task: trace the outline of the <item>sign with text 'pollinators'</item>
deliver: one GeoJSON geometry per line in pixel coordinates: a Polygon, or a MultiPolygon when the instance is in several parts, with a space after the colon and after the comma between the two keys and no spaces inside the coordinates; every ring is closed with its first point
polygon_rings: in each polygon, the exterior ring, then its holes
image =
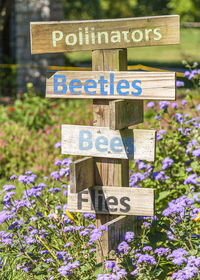
{"type": "Polygon", "coordinates": [[[125,48],[147,46],[153,46],[173,44],[179,44],[180,39],[179,29],[180,31],[180,20],[178,15],[172,15],[168,16],[159,16],[149,17],[127,18],[107,20],[64,21],[56,22],[31,22],[31,50],[32,54],[51,53],[74,51],[125,48]]]}

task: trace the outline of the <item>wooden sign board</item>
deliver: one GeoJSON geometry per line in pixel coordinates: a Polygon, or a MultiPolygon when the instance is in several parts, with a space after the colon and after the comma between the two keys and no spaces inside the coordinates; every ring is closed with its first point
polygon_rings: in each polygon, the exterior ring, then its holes
{"type": "Polygon", "coordinates": [[[126,71],[64,71],[59,71],[55,72],[47,72],[46,89],[46,97],[57,98],[77,98],[110,99],[146,99],[175,100],[176,79],[175,72],[146,72],[138,71],[136,72],[126,71]]]}
{"type": "Polygon", "coordinates": [[[135,159],[151,161],[155,160],[155,140],[156,130],[147,130],[137,129],[139,130],[126,129],[119,131],[115,131],[111,130],[107,127],[86,126],[68,125],[62,125],[62,139],[61,150],[62,154],[74,155],[99,157],[108,158],[131,159],[135,159]]]}
{"type": "Polygon", "coordinates": [[[70,188],[68,194],[68,210],[72,212],[92,213],[105,214],[127,215],[148,216],[154,216],[154,190],[147,188],[139,188],[108,186],[95,186],[95,187],[84,190],[78,193],[71,193],[70,188]]]}
{"type": "Polygon", "coordinates": [[[178,15],[172,15],[168,16],[163,16],[128,18],[105,20],[68,21],[54,22],[31,22],[31,54],[54,53],[72,51],[92,50],[103,49],[130,48],[130,47],[153,46],[175,44],[179,44],[180,38],[180,20],[178,15]]]}
{"type": "Polygon", "coordinates": [[[137,235],[137,217],[135,216],[120,216],[115,219],[110,221],[105,224],[104,225],[108,227],[108,231],[104,232],[104,234],[101,238],[101,242],[104,255],[105,256],[107,256],[111,250],[116,250],[119,243],[123,241],[123,237],[126,232],[134,232],[135,236],[137,235]]]}
{"type": "Polygon", "coordinates": [[[72,193],[77,193],[87,188],[94,186],[94,161],[92,157],[88,157],[86,158],[80,159],[74,162],[70,163],[70,189],[72,193]]]}
{"type": "Polygon", "coordinates": [[[109,124],[109,128],[113,130],[118,130],[129,127],[130,126],[138,124],[143,123],[143,119],[144,105],[142,100],[117,100],[113,101],[109,101],[109,113],[110,114],[109,118],[110,122],[109,124]]]}

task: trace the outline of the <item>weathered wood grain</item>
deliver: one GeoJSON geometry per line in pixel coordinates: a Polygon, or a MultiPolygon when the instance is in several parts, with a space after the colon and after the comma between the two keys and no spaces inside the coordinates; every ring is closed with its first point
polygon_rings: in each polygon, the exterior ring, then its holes
{"type": "Polygon", "coordinates": [[[112,250],[116,250],[119,243],[123,241],[122,239],[124,234],[127,232],[134,232],[135,236],[137,235],[137,217],[135,216],[120,216],[115,219],[106,223],[105,226],[107,226],[108,230],[104,232],[104,234],[101,238],[102,247],[104,256],[109,256],[110,251],[112,250]]]}
{"type": "Polygon", "coordinates": [[[72,193],[77,193],[81,191],[90,187],[94,186],[94,162],[93,158],[89,157],[81,159],[75,161],[70,164],[70,188],[72,193]]]}
{"type": "MultiPolygon", "coordinates": [[[[129,187],[129,160],[125,159],[94,158],[95,176],[95,185],[106,186],[119,186],[129,187]]],[[[98,50],[92,51],[92,71],[127,71],[127,49],[111,49],[109,50],[98,50]]],[[[109,103],[108,100],[103,99],[93,99],[93,126],[102,126],[109,127],[110,121],[109,103]]],[[[102,225],[116,218],[116,215],[96,214],[96,224],[97,228],[102,225]]],[[[102,244],[97,244],[97,263],[101,263],[104,259],[104,255],[102,253],[102,244]]]]}
{"type": "Polygon", "coordinates": [[[31,22],[30,30],[31,36],[31,50],[32,54],[48,53],[52,53],[72,51],[125,48],[133,47],[150,46],[160,45],[179,44],[180,38],[180,21],[178,15],[172,15],[168,16],[163,16],[128,18],[105,20],[70,21],[52,22],[31,22]]]}
{"type": "Polygon", "coordinates": [[[113,130],[118,130],[126,128],[130,126],[138,124],[143,122],[143,112],[144,108],[142,100],[131,100],[127,101],[123,100],[118,100],[114,101],[110,101],[109,103],[110,111],[110,124],[109,128],[113,130]]]}
{"type": "Polygon", "coordinates": [[[147,188],[137,188],[109,186],[96,186],[85,190],[78,193],[71,193],[70,188],[68,194],[68,210],[72,212],[91,213],[111,214],[118,215],[127,215],[150,216],[154,216],[154,190],[147,188]]]}
{"type": "Polygon", "coordinates": [[[62,125],[62,146],[61,150],[62,154],[89,156],[112,158],[131,159],[135,159],[151,161],[155,161],[155,130],[147,130],[137,129],[139,130],[125,129],[118,131],[110,130],[109,128],[105,127],[80,126],[68,125],[62,125]]]}
{"type": "Polygon", "coordinates": [[[151,99],[160,100],[175,100],[176,90],[176,76],[175,72],[145,72],[139,71],[135,72],[127,71],[79,71],[58,71],[54,72],[47,72],[46,89],[46,97],[57,98],[76,98],[122,99],[136,99],[147,100],[151,99]],[[101,81],[102,77],[106,82],[101,81]]]}

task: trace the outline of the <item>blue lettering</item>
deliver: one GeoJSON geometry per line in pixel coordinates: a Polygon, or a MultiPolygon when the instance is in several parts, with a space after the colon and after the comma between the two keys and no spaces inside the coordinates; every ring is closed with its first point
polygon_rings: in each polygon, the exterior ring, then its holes
{"type": "Polygon", "coordinates": [[[96,91],[90,91],[87,89],[96,89],[97,85],[96,81],[91,79],[90,79],[86,81],[84,85],[84,89],[86,94],[96,94],[96,91]]]}
{"type": "Polygon", "coordinates": [[[69,89],[72,94],[81,94],[81,91],[74,91],[74,89],[78,89],[82,88],[81,81],[78,79],[74,79],[70,81],[69,85],[69,89]]]}
{"type": "Polygon", "coordinates": [[[130,86],[128,81],[126,80],[119,80],[118,84],[117,85],[117,93],[120,95],[128,95],[129,93],[129,91],[122,92],[121,89],[129,89],[130,86]]]}
{"type": "Polygon", "coordinates": [[[67,90],[67,85],[65,84],[66,80],[66,77],[63,75],[54,75],[54,94],[61,94],[61,93],[65,94],[67,90]],[[62,88],[60,91],[58,88],[60,85],[62,88]],[[57,80],[61,79],[61,81],[60,82],[57,80]]]}
{"type": "Polygon", "coordinates": [[[100,91],[101,95],[106,95],[109,93],[104,90],[104,84],[108,82],[108,81],[104,79],[104,76],[100,76],[100,80],[99,78],[98,83],[100,83],[100,91]]]}
{"type": "Polygon", "coordinates": [[[115,148],[118,147],[123,147],[123,143],[121,138],[119,137],[115,137],[111,139],[110,146],[111,150],[116,153],[121,152],[122,152],[122,149],[117,148],[119,149],[115,148]]]}
{"type": "Polygon", "coordinates": [[[107,147],[103,148],[104,147],[99,147],[103,145],[103,146],[107,146],[108,144],[108,139],[104,136],[100,136],[96,139],[95,144],[95,146],[98,151],[101,152],[105,152],[107,151],[107,147]]]}
{"type": "Polygon", "coordinates": [[[90,131],[86,130],[81,130],[79,136],[79,149],[82,150],[88,150],[92,149],[92,133],[90,131]]]}
{"type": "Polygon", "coordinates": [[[137,85],[137,83],[141,84],[141,80],[135,80],[132,82],[132,86],[134,90],[135,89],[138,91],[136,92],[132,91],[131,94],[134,94],[132,95],[137,96],[141,94],[142,92],[142,88],[141,87],[137,85]]]}
{"type": "Polygon", "coordinates": [[[110,95],[113,95],[114,93],[114,75],[112,72],[110,75],[110,95]]]}
{"type": "Polygon", "coordinates": [[[135,149],[134,148],[134,142],[133,144],[134,140],[133,138],[126,138],[125,141],[126,152],[127,154],[132,155],[133,154],[135,149]]]}

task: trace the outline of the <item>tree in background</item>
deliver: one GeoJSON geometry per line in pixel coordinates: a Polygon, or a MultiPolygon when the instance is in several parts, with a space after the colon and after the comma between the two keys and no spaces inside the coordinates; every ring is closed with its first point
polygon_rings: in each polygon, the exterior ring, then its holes
{"type": "Polygon", "coordinates": [[[168,6],[173,14],[179,14],[181,18],[181,21],[185,22],[187,21],[196,22],[200,21],[200,1],[198,0],[170,0],[168,4],[168,6]]]}
{"type": "Polygon", "coordinates": [[[63,0],[64,2],[64,11],[65,19],[68,20],[79,20],[84,19],[82,20],[91,19],[97,19],[101,18],[102,11],[100,2],[102,1],[100,0],[63,0]]]}
{"type": "Polygon", "coordinates": [[[122,0],[63,0],[64,4],[65,18],[67,20],[92,19],[115,18],[131,17],[152,16],[160,15],[179,14],[181,18],[181,21],[200,21],[200,0],[122,0]]]}

